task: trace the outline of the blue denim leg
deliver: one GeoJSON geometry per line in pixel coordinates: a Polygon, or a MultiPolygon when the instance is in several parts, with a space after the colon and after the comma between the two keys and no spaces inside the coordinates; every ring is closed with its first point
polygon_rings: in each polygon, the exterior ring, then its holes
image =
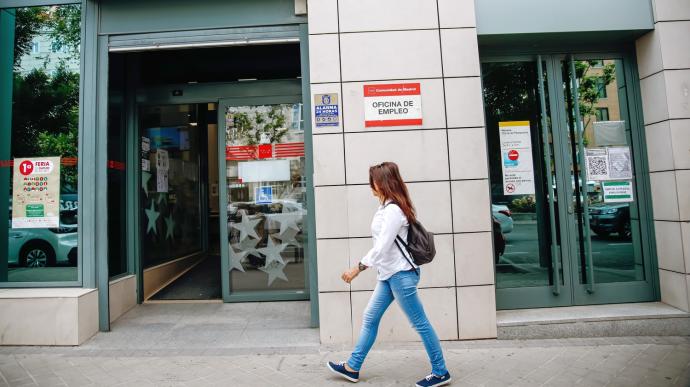
{"type": "Polygon", "coordinates": [[[349,367],[356,371],[359,371],[367,355],[375,341],[382,316],[394,299],[390,286],[386,281],[379,281],[364,313],[360,334],[356,345],[348,362],[349,367]]]}
{"type": "Polygon", "coordinates": [[[404,271],[397,273],[388,279],[392,293],[413,326],[421,337],[432,366],[432,373],[439,376],[446,375],[447,371],[440,342],[424,311],[423,306],[419,298],[417,290],[417,285],[419,281],[419,276],[413,271],[404,271]]]}

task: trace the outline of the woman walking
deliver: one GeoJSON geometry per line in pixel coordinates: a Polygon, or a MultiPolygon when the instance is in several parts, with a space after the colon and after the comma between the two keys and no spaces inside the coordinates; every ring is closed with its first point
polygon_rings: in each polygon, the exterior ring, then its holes
{"type": "Polygon", "coordinates": [[[359,372],[368,353],[375,341],[382,316],[393,300],[397,301],[409,320],[421,337],[432,367],[431,374],[417,382],[416,386],[421,387],[441,386],[450,383],[451,377],[446,367],[439,340],[425,313],[417,292],[417,287],[419,280],[419,267],[416,266],[396,240],[398,235],[404,242],[407,238],[409,224],[415,221],[416,215],[405,184],[400,175],[397,165],[392,162],[385,162],[369,168],[369,183],[373,193],[379,200],[380,205],[374,216],[371,227],[374,246],[361,260],[357,266],[348,270],[342,274],[342,279],[348,284],[363,271],[370,267],[377,268],[377,285],[364,313],[361,331],[355,348],[347,362],[328,362],[327,366],[331,371],[352,382],[359,382],[359,372]]]}

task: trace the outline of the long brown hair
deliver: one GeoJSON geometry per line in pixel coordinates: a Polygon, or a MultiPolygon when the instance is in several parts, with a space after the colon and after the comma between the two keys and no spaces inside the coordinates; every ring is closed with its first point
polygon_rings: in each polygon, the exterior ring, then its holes
{"type": "Polygon", "coordinates": [[[372,189],[379,192],[383,197],[385,201],[390,200],[400,207],[407,219],[409,223],[413,223],[416,219],[416,214],[406,186],[401,177],[399,171],[397,164],[393,162],[383,162],[383,163],[369,167],[369,184],[372,189]]]}

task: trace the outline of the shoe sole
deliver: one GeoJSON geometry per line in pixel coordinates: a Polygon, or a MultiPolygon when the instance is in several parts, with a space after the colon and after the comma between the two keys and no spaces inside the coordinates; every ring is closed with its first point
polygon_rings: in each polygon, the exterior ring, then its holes
{"type": "Polygon", "coordinates": [[[344,374],[339,372],[331,367],[330,363],[326,362],[328,363],[326,364],[329,370],[339,376],[342,377],[351,382],[356,383],[360,380],[359,379],[355,379],[348,376],[344,374]]]}
{"type": "MultiPolygon", "coordinates": [[[[452,378],[449,378],[449,379],[439,384],[434,385],[431,387],[437,387],[444,386],[448,384],[452,381],[452,378]]],[[[418,384],[415,384],[416,387],[423,387],[418,384]]]]}

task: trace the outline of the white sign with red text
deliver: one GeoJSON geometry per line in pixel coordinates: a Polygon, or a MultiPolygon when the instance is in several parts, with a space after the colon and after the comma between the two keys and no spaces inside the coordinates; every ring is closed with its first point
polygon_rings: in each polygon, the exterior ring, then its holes
{"type": "Polygon", "coordinates": [[[401,83],[397,84],[388,84],[364,85],[365,121],[365,127],[415,126],[422,126],[422,121],[421,90],[420,83],[401,83]]]}
{"type": "Polygon", "coordinates": [[[535,193],[533,160],[532,158],[530,121],[508,121],[506,122],[499,122],[499,132],[504,195],[523,195],[535,193]]]}

